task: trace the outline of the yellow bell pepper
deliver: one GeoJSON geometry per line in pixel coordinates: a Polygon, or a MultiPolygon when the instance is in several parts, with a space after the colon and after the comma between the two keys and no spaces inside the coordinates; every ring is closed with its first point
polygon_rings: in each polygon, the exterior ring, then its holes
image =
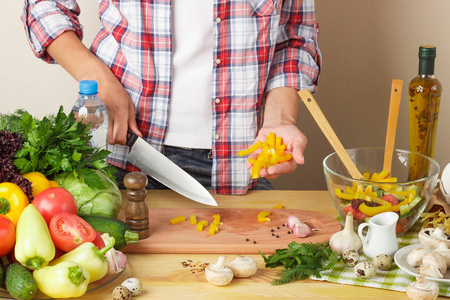
{"type": "Polygon", "coordinates": [[[363,204],[359,205],[359,210],[363,213],[369,216],[374,216],[383,212],[391,211],[392,210],[392,206],[389,202],[389,204],[380,206],[372,207],[367,206],[365,203],[361,203],[363,204]]]}
{"type": "Polygon", "coordinates": [[[16,227],[18,222],[19,218],[25,207],[29,205],[29,199],[23,191],[19,186],[13,183],[8,182],[0,183],[0,214],[2,214],[12,222],[16,227]]]}
{"type": "Polygon", "coordinates": [[[190,217],[190,224],[192,225],[196,225],[197,223],[197,219],[195,214],[192,214],[190,217]]]}
{"type": "Polygon", "coordinates": [[[14,250],[16,259],[23,265],[31,270],[35,270],[47,266],[50,261],[55,257],[55,247],[51,238],[47,224],[42,216],[33,204],[29,204],[23,211],[17,224],[16,237],[16,242],[14,250]]]}
{"type": "Polygon", "coordinates": [[[218,233],[218,227],[215,223],[211,223],[210,226],[209,231],[209,235],[214,235],[217,231],[218,233]]]}
{"type": "Polygon", "coordinates": [[[70,261],[75,262],[81,265],[87,269],[89,273],[90,277],[89,282],[93,282],[98,280],[102,278],[107,274],[108,268],[108,263],[104,254],[110,250],[114,246],[115,242],[114,237],[110,237],[110,243],[108,244],[100,250],[91,242],[86,242],[71,251],[66,253],[60,257],[50,262],[49,266],[55,266],[62,262],[66,262],[70,261]]]}
{"type": "Polygon", "coordinates": [[[51,183],[49,181],[42,173],[38,172],[30,172],[32,173],[28,173],[21,175],[25,178],[30,181],[32,189],[32,193],[33,197],[36,197],[39,193],[48,188],[52,187],[51,183]]]}
{"type": "Polygon", "coordinates": [[[207,226],[208,224],[209,223],[205,220],[201,220],[203,221],[199,221],[197,224],[197,231],[203,231],[203,228],[207,226]]]}
{"type": "Polygon", "coordinates": [[[221,223],[220,220],[221,217],[220,214],[215,214],[214,216],[213,214],[213,219],[214,219],[212,223],[216,225],[216,226],[220,224],[221,223]]]}
{"type": "Polygon", "coordinates": [[[267,217],[270,215],[270,211],[263,211],[258,214],[258,222],[270,222],[271,220],[271,219],[267,217]]]}
{"type": "Polygon", "coordinates": [[[174,218],[173,217],[170,221],[170,224],[173,224],[171,225],[183,222],[186,220],[184,216],[178,216],[174,218]]]}
{"type": "Polygon", "coordinates": [[[47,266],[33,272],[33,276],[37,283],[39,290],[46,295],[53,298],[69,298],[82,296],[87,290],[90,279],[89,271],[83,266],[75,262],[69,261],[65,261],[51,266],[47,266]]]}

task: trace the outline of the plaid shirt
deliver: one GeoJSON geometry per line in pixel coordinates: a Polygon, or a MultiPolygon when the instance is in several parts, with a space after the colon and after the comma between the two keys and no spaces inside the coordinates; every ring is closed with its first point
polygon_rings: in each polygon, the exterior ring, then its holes
{"type": "MultiPolygon", "coordinates": [[[[214,61],[212,73],[213,132],[212,141],[213,164],[212,171],[212,192],[226,194],[243,194],[254,184],[245,165],[246,158],[237,156],[238,151],[248,147],[252,144],[261,125],[265,91],[278,87],[293,87],[299,90],[307,88],[315,92],[320,69],[320,55],[317,45],[317,35],[313,0],[213,0],[213,53],[214,61]]],[[[91,51],[113,71],[126,89],[135,105],[137,124],[145,139],[156,148],[161,151],[167,127],[170,107],[172,43],[171,37],[171,0],[136,1],[132,0],[99,0],[99,14],[102,25],[91,47],[91,51]]],[[[65,31],[72,30],[82,39],[82,26],[78,19],[80,8],[75,0],[26,0],[22,17],[29,43],[36,56],[49,63],[55,63],[45,50],[46,46],[65,31]]],[[[127,160],[127,147],[115,145],[109,158],[111,164],[130,170],[137,170],[127,160]]]]}

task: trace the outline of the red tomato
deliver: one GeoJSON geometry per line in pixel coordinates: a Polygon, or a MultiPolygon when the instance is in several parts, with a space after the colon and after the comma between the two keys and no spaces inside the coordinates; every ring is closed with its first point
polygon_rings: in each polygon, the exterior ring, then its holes
{"type": "Polygon", "coordinates": [[[80,217],[74,214],[64,212],[56,214],[51,220],[49,227],[50,234],[55,245],[57,247],[63,251],[68,252],[74,249],[78,246],[85,242],[93,242],[96,236],[95,230],[92,227],[92,226],[80,217]]]}
{"type": "Polygon", "coordinates": [[[387,194],[383,196],[380,198],[388,202],[393,206],[397,205],[399,202],[397,198],[392,194],[387,194]]]}
{"type": "Polygon", "coordinates": [[[32,203],[41,214],[45,220],[48,226],[53,216],[61,212],[65,212],[77,215],[78,209],[76,201],[72,194],[68,191],[62,188],[56,187],[52,187],[46,189],[38,194],[34,199],[32,203]]]}
{"type": "Polygon", "coordinates": [[[16,239],[16,235],[15,228],[14,224],[7,218],[0,215],[0,258],[8,254],[14,247],[16,239]]]}
{"type": "Polygon", "coordinates": [[[97,231],[94,232],[96,232],[96,236],[93,242],[94,245],[98,247],[98,249],[103,249],[101,248],[105,247],[105,244],[102,238],[101,237],[102,233],[101,233],[97,231]]]}

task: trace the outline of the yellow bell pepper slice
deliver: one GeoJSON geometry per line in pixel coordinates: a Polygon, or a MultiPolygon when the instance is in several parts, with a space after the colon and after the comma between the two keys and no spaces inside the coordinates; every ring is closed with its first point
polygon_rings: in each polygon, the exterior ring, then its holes
{"type": "Polygon", "coordinates": [[[283,208],[282,203],[279,203],[275,206],[271,208],[273,209],[282,209],[283,208]]]}
{"type": "Polygon", "coordinates": [[[173,224],[171,225],[175,224],[180,223],[185,221],[187,219],[183,216],[178,216],[174,218],[173,217],[170,221],[170,224],[173,224]]]}
{"type": "Polygon", "coordinates": [[[213,219],[214,219],[212,223],[217,226],[218,225],[222,222],[220,222],[221,217],[220,214],[215,214],[214,216],[213,214],[213,219]]]}
{"type": "Polygon", "coordinates": [[[240,156],[245,156],[250,154],[254,152],[261,147],[261,143],[259,140],[257,143],[252,145],[248,148],[244,150],[239,151],[238,154],[240,156]]]}
{"type": "Polygon", "coordinates": [[[214,235],[217,231],[218,233],[218,226],[216,224],[212,223],[211,222],[208,234],[210,235],[214,235]]]}
{"type": "Polygon", "coordinates": [[[196,225],[197,223],[197,219],[195,214],[192,214],[190,217],[190,224],[192,225],[196,225]]]}
{"type": "Polygon", "coordinates": [[[203,231],[203,228],[207,226],[208,224],[209,223],[205,220],[201,220],[203,221],[199,221],[197,224],[197,231],[203,231]]]}
{"type": "Polygon", "coordinates": [[[359,205],[359,210],[363,213],[369,216],[374,216],[383,212],[387,212],[392,210],[392,205],[390,204],[374,207],[370,207],[365,204],[366,203],[361,203],[363,204],[359,205]]]}
{"type": "Polygon", "coordinates": [[[394,206],[393,205],[391,209],[393,212],[397,212],[400,211],[400,207],[406,205],[410,204],[409,203],[409,199],[407,198],[398,204],[394,206]]]}
{"type": "Polygon", "coordinates": [[[271,219],[267,217],[270,215],[270,211],[263,211],[258,214],[258,222],[270,222],[271,220],[271,219]]]}

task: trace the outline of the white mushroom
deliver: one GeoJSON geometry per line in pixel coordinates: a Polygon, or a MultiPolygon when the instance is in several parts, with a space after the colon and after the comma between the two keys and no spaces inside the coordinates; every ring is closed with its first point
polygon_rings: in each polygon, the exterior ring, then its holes
{"type": "Polygon", "coordinates": [[[232,270],[235,277],[243,278],[248,277],[249,277],[255,274],[257,270],[257,263],[255,259],[251,257],[239,255],[234,260],[226,264],[232,270]]]}
{"type": "Polygon", "coordinates": [[[416,248],[409,253],[407,257],[407,262],[410,266],[415,267],[419,267],[422,263],[422,259],[425,254],[429,252],[427,249],[421,247],[417,247],[419,248],[416,248]]]}
{"type": "Polygon", "coordinates": [[[431,251],[438,254],[443,257],[446,262],[447,266],[447,268],[450,268],[450,250],[448,248],[444,247],[440,247],[435,250],[431,251]]]}
{"type": "Polygon", "coordinates": [[[230,268],[225,265],[226,256],[222,256],[218,259],[217,263],[208,265],[205,269],[205,276],[208,282],[209,282],[214,285],[220,286],[224,286],[230,283],[233,278],[233,272],[230,268]]]}
{"type": "Polygon", "coordinates": [[[443,229],[439,227],[437,228],[428,228],[422,229],[419,233],[418,237],[421,244],[425,247],[430,250],[434,250],[438,248],[447,247],[445,248],[450,248],[450,235],[446,233],[442,230],[443,229]]]}
{"type": "Polygon", "coordinates": [[[443,278],[443,274],[446,272],[447,268],[447,264],[443,257],[436,253],[432,252],[425,254],[422,259],[422,264],[420,267],[419,274],[435,278],[443,278]]]}
{"type": "Polygon", "coordinates": [[[416,276],[417,282],[413,282],[408,285],[406,289],[407,296],[411,299],[416,300],[433,300],[437,298],[439,294],[439,287],[437,283],[433,281],[426,280],[423,276],[416,276]]]}

